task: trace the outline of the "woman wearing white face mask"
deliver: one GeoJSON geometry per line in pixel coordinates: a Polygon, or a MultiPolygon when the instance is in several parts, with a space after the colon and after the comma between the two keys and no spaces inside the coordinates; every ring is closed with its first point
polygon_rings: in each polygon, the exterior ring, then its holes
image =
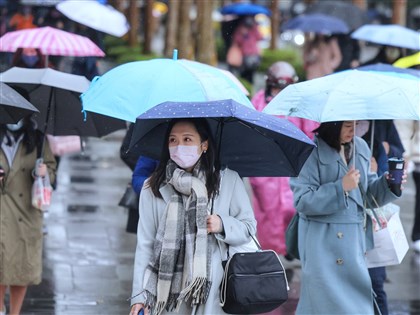
{"type": "Polygon", "coordinates": [[[43,215],[41,211],[32,207],[31,198],[31,189],[35,176],[45,176],[48,171],[51,182],[55,182],[56,163],[47,142],[44,148],[43,162],[35,169],[37,157],[40,152],[39,144],[42,138],[42,134],[35,130],[33,121],[27,117],[15,124],[7,125],[0,125],[0,165],[4,172],[4,176],[0,180],[0,230],[3,234],[0,238],[0,314],[5,314],[4,295],[9,286],[10,300],[9,314],[20,314],[21,309],[28,285],[38,285],[42,279],[42,227],[43,215]]]}
{"type": "Polygon", "coordinates": [[[256,223],[250,201],[242,181],[237,173],[228,169],[220,171],[215,164],[215,149],[208,124],[204,119],[180,119],[171,121],[166,138],[167,147],[163,151],[158,167],[144,185],[140,195],[138,240],[135,258],[131,315],[137,315],[142,308],[148,315],[151,309],[153,314],[170,314],[177,309],[179,314],[190,314],[194,311],[198,314],[224,314],[219,303],[219,288],[223,274],[221,249],[226,250],[224,244],[239,245],[250,241],[249,233],[256,234],[256,223]],[[219,249],[218,242],[222,245],[219,249]]]}

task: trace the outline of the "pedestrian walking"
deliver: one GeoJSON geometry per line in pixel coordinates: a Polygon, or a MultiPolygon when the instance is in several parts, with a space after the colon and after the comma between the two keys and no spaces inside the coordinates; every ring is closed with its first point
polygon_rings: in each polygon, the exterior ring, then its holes
{"type": "MultiPolygon", "coordinates": [[[[256,22],[254,16],[245,16],[234,31],[230,48],[237,47],[240,53],[240,58],[239,72],[241,77],[252,83],[254,82],[253,77],[261,62],[261,51],[258,44],[263,38],[263,37],[259,30],[256,22]]],[[[230,64],[230,70],[236,71],[234,66],[233,68],[231,62],[227,60],[228,64],[230,64]]]]}
{"type": "Polygon", "coordinates": [[[415,185],[414,221],[411,233],[411,241],[412,239],[411,247],[415,253],[420,254],[420,121],[414,121],[396,120],[395,123],[405,149],[404,156],[406,160],[406,165],[408,168],[411,163],[412,175],[415,185]]]}
{"type": "Polygon", "coordinates": [[[40,132],[35,130],[35,123],[27,117],[14,124],[0,125],[0,166],[4,175],[0,177],[0,230],[2,234],[0,238],[0,315],[6,314],[4,300],[6,289],[10,288],[10,303],[9,314],[19,315],[28,285],[38,285],[42,279],[42,258],[43,236],[42,226],[43,222],[43,213],[32,206],[31,190],[35,177],[49,175],[51,182],[55,182],[56,170],[56,161],[46,141],[44,147],[43,162],[35,169],[37,157],[41,155],[42,149],[40,145],[43,136],[40,132]]]}
{"type": "MultiPolygon", "coordinates": [[[[271,249],[280,254],[287,257],[285,241],[285,232],[290,221],[296,211],[293,205],[293,195],[289,183],[289,177],[250,177],[249,180],[253,191],[252,198],[252,202],[256,219],[259,225],[265,228],[258,230],[258,238],[263,249],[271,249]]],[[[298,80],[295,70],[288,62],[280,61],[271,65],[268,70],[266,75],[265,88],[257,92],[252,99],[252,103],[258,111],[263,111],[269,101],[287,86],[297,82],[298,80]]],[[[285,117],[301,129],[308,137],[312,138],[314,129],[320,125],[316,122],[296,117],[285,117]]]]}
{"type": "Polygon", "coordinates": [[[342,63],[342,56],[337,38],[334,36],[327,36],[319,34],[307,33],[305,43],[303,50],[303,62],[307,80],[308,80],[320,77],[333,73],[335,70],[342,63]]]}
{"type": "Polygon", "coordinates": [[[256,234],[256,224],[249,198],[242,181],[236,172],[228,169],[219,170],[215,161],[216,152],[209,125],[204,119],[177,119],[171,121],[165,139],[167,146],[163,149],[158,168],[145,183],[140,195],[138,240],[135,258],[131,315],[136,315],[143,307],[147,315],[152,308],[153,314],[225,314],[220,306],[219,287],[223,276],[222,255],[226,248],[223,244],[238,245],[250,242],[249,234],[256,234]]]}
{"type": "Polygon", "coordinates": [[[371,154],[369,148],[364,140],[354,136],[354,121],[322,123],[316,130],[315,142],[317,146],[303,167],[299,176],[290,180],[299,219],[298,245],[302,269],[301,294],[296,314],[374,314],[372,286],[365,260],[365,251],[373,247],[372,222],[370,217],[365,215],[364,206],[361,190],[373,195],[380,206],[398,198],[389,188],[387,174],[380,177],[370,171],[370,162],[371,154]],[[353,159],[353,149],[356,151],[353,159]]]}

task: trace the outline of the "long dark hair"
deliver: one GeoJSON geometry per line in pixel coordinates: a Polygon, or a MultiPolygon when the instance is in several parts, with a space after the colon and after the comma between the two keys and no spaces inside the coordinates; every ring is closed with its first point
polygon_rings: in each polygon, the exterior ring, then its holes
{"type": "Polygon", "coordinates": [[[174,119],[170,121],[165,137],[165,143],[157,169],[153,172],[148,183],[152,190],[154,195],[160,198],[162,197],[159,191],[160,186],[163,184],[166,178],[166,169],[167,163],[170,158],[168,146],[169,136],[174,125],[179,122],[188,122],[193,124],[200,136],[201,142],[208,141],[208,147],[205,154],[204,151],[200,158],[200,168],[205,172],[206,178],[206,186],[209,199],[217,195],[219,191],[220,176],[219,172],[220,168],[215,161],[216,153],[215,146],[210,127],[206,119],[200,118],[196,118],[192,119],[174,119]]]}
{"type": "Polygon", "coordinates": [[[13,56],[12,65],[17,67],[28,68],[45,68],[45,57],[42,53],[40,49],[36,48],[36,53],[39,59],[38,60],[32,67],[30,67],[24,62],[22,58],[23,52],[23,48],[18,48],[14,54],[13,56]]]}
{"type": "Polygon", "coordinates": [[[313,131],[318,135],[318,137],[325,141],[329,146],[333,148],[338,152],[340,152],[341,148],[340,136],[343,123],[343,121],[337,121],[333,122],[329,122],[321,123],[319,127],[313,131]]]}
{"type": "MultiPolygon", "coordinates": [[[[18,137],[23,134],[22,142],[25,148],[26,155],[32,152],[41,144],[43,136],[41,132],[36,129],[36,123],[33,119],[27,116],[23,120],[23,124],[22,128],[17,131],[11,132],[14,136],[18,137]]],[[[1,144],[8,130],[6,124],[0,124],[0,142],[1,144]]]]}

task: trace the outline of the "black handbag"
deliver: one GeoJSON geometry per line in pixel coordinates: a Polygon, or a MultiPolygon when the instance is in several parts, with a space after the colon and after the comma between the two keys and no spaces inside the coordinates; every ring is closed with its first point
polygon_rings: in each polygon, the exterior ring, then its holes
{"type": "Polygon", "coordinates": [[[120,201],[119,201],[118,205],[123,207],[135,209],[138,208],[139,200],[139,196],[134,190],[131,185],[132,184],[128,184],[126,189],[120,201]]]}
{"type": "Polygon", "coordinates": [[[295,214],[289,223],[289,224],[286,230],[285,236],[286,250],[289,255],[294,258],[299,259],[300,259],[300,257],[298,249],[298,230],[299,214],[296,212],[295,214]]]}
{"type": "Polygon", "coordinates": [[[248,252],[240,252],[236,253],[226,261],[221,262],[224,268],[224,273],[220,289],[220,305],[225,312],[231,314],[255,314],[269,312],[283,304],[288,298],[288,293],[289,287],[284,268],[277,254],[271,250],[261,250],[261,247],[255,239],[251,236],[258,247],[258,251],[248,252]]]}

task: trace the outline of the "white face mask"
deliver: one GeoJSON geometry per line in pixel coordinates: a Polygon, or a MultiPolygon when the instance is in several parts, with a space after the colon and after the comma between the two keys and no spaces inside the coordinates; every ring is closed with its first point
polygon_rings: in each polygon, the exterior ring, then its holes
{"type": "Polygon", "coordinates": [[[18,121],[16,124],[6,124],[7,129],[11,131],[16,131],[20,130],[23,126],[23,120],[18,121]]]}
{"type": "Polygon", "coordinates": [[[177,165],[184,169],[189,168],[195,165],[201,156],[202,155],[198,153],[199,147],[200,146],[189,146],[180,145],[176,146],[173,146],[169,147],[170,157],[177,165]]]}
{"type": "Polygon", "coordinates": [[[359,121],[356,126],[355,133],[355,135],[359,137],[363,137],[368,131],[370,126],[370,122],[368,121],[359,121]]]}

